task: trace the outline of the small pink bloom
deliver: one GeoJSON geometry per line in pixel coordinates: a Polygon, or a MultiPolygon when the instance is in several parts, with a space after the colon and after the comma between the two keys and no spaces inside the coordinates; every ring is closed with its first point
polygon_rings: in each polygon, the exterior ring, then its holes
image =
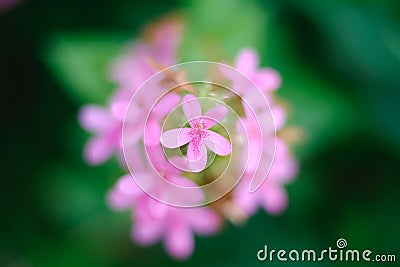
{"type": "MultiPolygon", "coordinates": [[[[159,70],[155,65],[160,64],[166,67],[176,63],[176,52],[181,39],[182,25],[180,21],[170,19],[161,24],[154,31],[152,39],[147,42],[141,40],[135,44],[128,53],[116,61],[113,68],[112,75],[113,80],[118,84],[119,88],[111,99],[107,107],[103,107],[96,105],[90,105],[86,106],[80,111],[79,120],[82,127],[95,135],[87,144],[84,152],[84,156],[87,162],[94,165],[101,164],[116,152],[120,152],[122,147],[122,130],[124,118],[130,101],[135,92],[142,84],[147,79],[159,70]]],[[[139,106],[130,108],[125,121],[126,132],[130,135],[124,140],[129,140],[130,145],[138,142],[142,136],[144,127],[146,127],[146,136],[145,141],[146,145],[155,145],[159,144],[161,133],[161,129],[159,125],[159,120],[169,112],[179,101],[178,94],[169,94],[157,104],[153,111],[149,116],[146,126],[144,120],[147,116],[139,106]]],[[[146,99],[142,99],[142,105],[151,105],[154,103],[147,103],[146,99]]]]}
{"type": "Polygon", "coordinates": [[[286,118],[286,114],[284,110],[278,106],[272,106],[270,110],[266,106],[263,111],[259,111],[258,116],[256,116],[248,106],[244,104],[243,107],[245,116],[238,121],[237,126],[238,133],[243,136],[247,135],[248,149],[250,153],[243,156],[243,164],[247,163],[246,172],[254,172],[258,166],[260,157],[262,153],[262,147],[268,147],[267,144],[274,136],[276,131],[280,129],[285,122],[286,118]],[[271,110],[272,113],[273,121],[268,118],[270,118],[269,114],[271,110]],[[241,129],[240,124],[242,124],[244,128],[245,132],[241,132],[242,128],[241,129]],[[264,120],[264,124],[259,124],[259,120],[264,120]]]}
{"type": "Polygon", "coordinates": [[[177,51],[181,40],[182,30],[182,24],[179,20],[173,19],[169,19],[160,24],[152,34],[150,40],[140,40],[128,48],[128,52],[114,62],[111,77],[118,84],[120,89],[129,90],[134,92],[151,76],[160,70],[156,67],[168,67],[177,63],[176,58],[177,51]]]}
{"type": "MultiPolygon", "coordinates": [[[[216,214],[210,209],[206,207],[196,208],[183,208],[173,207],[157,201],[142,191],[129,175],[124,175],[110,192],[108,196],[108,202],[111,207],[116,210],[123,210],[128,209],[134,211],[134,223],[132,231],[132,236],[135,241],[142,245],[150,245],[163,238],[166,250],[174,257],[178,259],[184,259],[188,257],[192,254],[194,247],[194,242],[193,233],[204,234],[211,234],[217,231],[220,225],[220,220],[216,214]]],[[[153,165],[159,173],[163,174],[164,178],[178,185],[195,187],[197,185],[190,180],[182,176],[180,171],[168,163],[165,158],[160,147],[149,147],[149,156],[153,165]]],[[[155,186],[154,179],[159,178],[153,176],[151,171],[149,171],[145,165],[138,163],[139,172],[135,175],[141,175],[147,179],[151,186],[155,186]]],[[[199,187],[197,196],[174,196],[177,197],[198,197],[204,195],[199,187]]],[[[163,188],[156,188],[155,190],[163,191],[163,188]]],[[[168,192],[161,192],[161,194],[168,194],[168,192]]],[[[141,161],[139,153],[138,160],[141,161]]]]}
{"type": "Polygon", "coordinates": [[[297,164],[289,152],[286,144],[282,140],[278,139],[276,141],[276,148],[274,162],[266,179],[260,188],[254,193],[250,194],[248,190],[248,185],[252,177],[248,172],[233,191],[233,202],[249,215],[249,216],[255,212],[260,205],[262,207],[268,212],[272,214],[278,214],[284,211],[287,205],[287,194],[285,190],[284,185],[292,180],[297,173],[297,164]]]}
{"type": "Polygon", "coordinates": [[[191,128],[178,128],[166,131],[162,134],[161,143],[168,148],[176,148],[184,145],[188,143],[187,154],[187,159],[188,165],[193,172],[200,172],[205,168],[207,163],[207,151],[206,146],[218,155],[223,156],[229,155],[231,152],[231,145],[229,141],[220,135],[208,129],[216,124],[224,118],[227,112],[227,108],[223,106],[218,106],[208,110],[203,116],[202,113],[200,103],[196,97],[188,93],[183,99],[182,108],[191,128]]]}
{"type": "Polygon", "coordinates": [[[243,74],[247,75],[250,79],[254,81],[257,86],[263,91],[269,91],[278,89],[281,83],[281,78],[278,72],[271,68],[264,68],[258,69],[259,65],[259,58],[257,52],[249,48],[245,48],[240,51],[236,59],[235,63],[235,67],[239,69],[243,74]]]}
{"type": "Polygon", "coordinates": [[[116,150],[119,146],[120,141],[120,137],[122,133],[122,125],[115,119],[107,108],[95,105],[88,105],[83,107],[79,114],[79,122],[84,129],[96,135],[88,141],[84,150],[84,157],[88,163],[95,165],[102,163],[108,159],[116,150]]]}
{"type": "MultiPolygon", "coordinates": [[[[248,48],[246,48],[241,50],[236,58],[235,62],[235,66],[241,73],[245,75],[251,80],[264,92],[274,91],[280,87],[281,83],[281,77],[277,71],[271,68],[263,68],[259,69],[259,57],[255,50],[248,48]]],[[[246,93],[246,85],[242,84],[244,80],[240,77],[235,72],[228,69],[223,68],[221,70],[227,78],[231,80],[233,84],[233,88],[238,92],[242,94],[246,93]]]]}

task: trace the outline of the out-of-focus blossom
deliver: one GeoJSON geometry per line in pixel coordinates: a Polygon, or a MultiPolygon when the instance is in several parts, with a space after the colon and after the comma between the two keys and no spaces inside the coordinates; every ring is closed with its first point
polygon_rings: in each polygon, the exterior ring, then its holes
{"type": "Polygon", "coordinates": [[[255,192],[249,195],[248,188],[252,172],[246,174],[241,182],[234,190],[232,199],[236,206],[237,206],[249,216],[255,212],[259,206],[263,207],[268,212],[272,214],[278,214],[284,211],[287,206],[287,195],[284,186],[292,180],[297,173],[297,164],[289,152],[286,144],[282,140],[278,139],[276,141],[276,146],[274,162],[266,179],[260,188],[255,192]]]}
{"type": "MultiPolygon", "coordinates": [[[[131,209],[134,213],[134,223],[132,231],[132,236],[135,241],[142,245],[149,245],[163,239],[166,250],[174,257],[180,259],[184,259],[188,257],[192,254],[194,247],[194,242],[193,233],[202,234],[211,234],[216,232],[220,226],[220,220],[214,211],[206,207],[198,208],[181,208],[169,206],[152,198],[142,191],[129,175],[125,175],[119,179],[116,185],[110,192],[108,196],[108,201],[111,207],[117,210],[131,209]]],[[[149,147],[153,165],[159,173],[162,173],[164,178],[174,183],[184,186],[197,186],[193,182],[182,176],[179,170],[175,168],[165,160],[163,153],[158,149],[149,147]]],[[[148,178],[148,184],[158,177],[153,177],[151,172],[143,165],[137,165],[141,170],[138,175],[148,178]]],[[[202,197],[202,192],[199,188],[197,193],[190,196],[196,198],[202,197]]],[[[158,190],[163,190],[163,188],[158,188],[158,190]]],[[[138,158],[139,163],[142,160],[138,158]]]]}
{"type": "MultiPolygon", "coordinates": [[[[259,58],[257,52],[250,48],[246,48],[241,50],[236,58],[234,67],[236,67],[241,73],[245,75],[251,80],[264,92],[268,92],[273,91],[279,88],[281,84],[281,77],[277,71],[271,68],[259,68],[259,58]]],[[[223,73],[230,79],[232,79],[233,87],[237,92],[245,94],[246,92],[246,86],[243,86],[238,78],[230,72],[223,73]]]]}
{"type": "Polygon", "coordinates": [[[191,128],[177,128],[164,132],[162,136],[162,144],[168,148],[176,148],[184,145],[188,143],[187,154],[187,162],[192,171],[199,172],[205,168],[207,163],[207,153],[206,146],[218,155],[223,156],[229,155],[231,152],[231,144],[226,138],[208,129],[215,125],[224,118],[227,112],[227,108],[224,106],[218,106],[208,110],[203,116],[202,113],[200,103],[196,97],[188,93],[183,100],[182,107],[185,115],[191,128]]]}
{"type": "MultiPolygon", "coordinates": [[[[276,135],[283,127],[286,122],[286,112],[279,104],[273,101],[271,95],[281,84],[281,79],[279,74],[275,70],[263,68],[257,71],[258,63],[258,56],[254,50],[247,48],[240,51],[236,59],[235,65],[241,72],[249,77],[264,93],[269,102],[270,106],[261,107],[263,111],[259,111],[258,118],[244,102],[243,104],[244,116],[237,124],[243,124],[247,137],[250,154],[246,157],[242,157],[243,164],[247,164],[246,173],[241,182],[233,191],[232,202],[249,216],[255,212],[260,205],[268,212],[272,214],[277,214],[283,212],[287,205],[287,196],[284,188],[285,184],[291,181],[297,173],[297,164],[288,150],[286,143],[276,135]],[[247,186],[255,173],[263,149],[269,149],[274,142],[276,147],[273,164],[267,177],[262,186],[253,194],[249,194],[247,186]],[[260,125],[258,120],[267,117],[264,114],[271,112],[274,120],[264,125],[266,127],[259,129],[260,125]]],[[[233,76],[233,86],[241,86],[233,76]]],[[[244,135],[245,133],[238,131],[238,134],[244,135]]]]}
{"type": "Polygon", "coordinates": [[[126,53],[115,61],[111,74],[112,78],[118,85],[120,89],[124,89],[129,91],[133,94],[150,76],[164,68],[177,63],[176,60],[176,55],[179,44],[180,44],[183,26],[180,20],[172,18],[173,19],[164,19],[149,27],[145,33],[145,38],[138,41],[129,47],[126,53]]]}
{"type": "MultiPolygon", "coordinates": [[[[100,164],[107,160],[110,156],[121,151],[117,150],[122,147],[122,128],[125,114],[127,110],[129,102],[134,93],[142,84],[149,77],[160,70],[160,66],[167,66],[175,62],[177,47],[181,38],[182,24],[177,20],[169,20],[164,22],[161,27],[155,29],[149,33],[149,41],[142,41],[134,45],[129,53],[115,62],[113,70],[113,78],[117,83],[119,87],[111,99],[106,108],[98,105],[88,105],[82,108],[79,116],[79,120],[82,127],[95,135],[87,144],[84,152],[84,156],[87,162],[94,165],[100,164]]],[[[148,127],[148,136],[147,140],[150,145],[158,143],[161,133],[161,129],[157,128],[155,121],[165,114],[169,110],[164,106],[168,102],[167,106],[172,105],[177,101],[176,96],[171,94],[166,100],[155,108],[154,112],[150,115],[148,127]]],[[[140,108],[132,109],[133,116],[127,116],[128,120],[125,121],[131,130],[130,142],[136,143],[141,137],[141,127],[145,122],[140,108]]],[[[152,103],[146,103],[146,99],[143,99],[144,105],[152,105],[152,103]]]]}
{"type": "Polygon", "coordinates": [[[87,105],[80,111],[79,118],[79,122],[84,129],[94,134],[94,138],[93,136],[86,145],[84,152],[84,156],[87,162],[94,165],[102,163],[108,159],[117,149],[120,143],[122,131],[122,123],[114,117],[108,108],[95,105],[87,105]]]}
{"type": "Polygon", "coordinates": [[[247,48],[241,51],[238,55],[235,62],[235,67],[240,70],[243,74],[247,75],[250,79],[254,81],[257,86],[263,91],[269,91],[278,89],[281,84],[281,78],[278,72],[271,68],[264,68],[258,69],[259,65],[259,58],[257,53],[253,49],[247,48]]]}

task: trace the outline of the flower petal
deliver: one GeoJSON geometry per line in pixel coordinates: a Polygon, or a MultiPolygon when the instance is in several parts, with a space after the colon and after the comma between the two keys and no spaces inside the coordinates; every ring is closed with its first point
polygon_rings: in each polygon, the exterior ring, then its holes
{"type": "Polygon", "coordinates": [[[205,145],[202,141],[195,139],[197,140],[192,140],[189,144],[187,150],[187,159],[189,168],[194,172],[198,172],[202,171],[206,167],[207,161],[207,150],[205,145]]]}
{"type": "Polygon", "coordinates": [[[114,101],[111,105],[111,112],[114,118],[120,121],[121,123],[124,119],[125,115],[125,113],[127,110],[129,103],[129,102],[124,100],[122,101],[114,101]]]}
{"type": "Polygon", "coordinates": [[[185,115],[190,125],[193,127],[192,122],[193,119],[196,118],[200,117],[202,115],[200,103],[197,98],[193,95],[191,94],[187,94],[183,99],[182,104],[182,108],[185,115]]]}
{"type": "Polygon", "coordinates": [[[137,196],[143,193],[140,189],[135,183],[129,174],[120,178],[117,183],[112,189],[109,193],[107,197],[107,201],[110,207],[115,210],[123,210],[128,208],[132,208],[135,205],[137,196]]]}
{"type": "Polygon", "coordinates": [[[272,108],[271,107],[271,111],[273,116],[275,127],[276,130],[278,130],[282,128],[286,121],[286,111],[282,108],[284,107],[276,106],[272,108]]]}
{"type": "Polygon", "coordinates": [[[182,203],[182,200],[184,200],[185,204],[189,206],[195,205],[199,205],[203,202],[205,197],[204,193],[196,183],[189,179],[185,177],[176,175],[177,176],[169,176],[168,179],[170,182],[181,187],[185,187],[189,188],[186,190],[182,190],[178,189],[172,191],[170,197],[169,195],[169,199],[173,202],[178,202],[182,203]]]}
{"type": "Polygon", "coordinates": [[[96,137],[89,140],[85,148],[84,152],[84,156],[86,160],[89,164],[96,165],[100,164],[106,161],[112,155],[115,150],[117,146],[116,142],[110,142],[108,136],[99,136],[101,137],[96,137]]]}
{"type": "Polygon", "coordinates": [[[155,119],[151,118],[150,117],[146,124],[145,128],[145,132],[144,141],[145,145],[150,146],[155,146],[159,144],[162,131],[161,127],[160,126],[155,119]]]}
{"type": "MultiPolygon", "coordinates": [[[[178,259],[185,259],[189,257],[192,253],[194,248],[194,241],[193,234],[188,223],[182,218],[181,214],[177,214],[168,221],[168,229],[166,233],[166,238],[165,242],[166,250],[174,257],[178,259]]],[[[170,209],[175,209],[173,213],[183,213],[187,211],[183,209],[174,208],[170,209]]]]}
{"type": "Polygon", "coordinates": [[[153,219],[149,219],[146,221],[142,219],[142,221],[138,222],[136,222],[131,231],[131,235],[132,237],[139,245],[146,246],[154,244],[155,242],[159,240],[163,233],[163,229],[164,228],[160,227],[161,222],[154,222],[157,221],[153,219]]]}
{"type": "Polygon", "coordinates": [[[220,105],[210,109],[204,115],[205,119],[203,119],[205,122],[205,128],[208,129],[213,126],[215,125],[223,119],[226,115],[228,111],[228,109],[224,106],[220,105]]]}
{"type": "Polygon", "coordinates": [[[248,150],[245,154],[243,158],[244,161],[247,161],[246,172],[251,173],[255,172],[257,169],[260,162],[261,157],[262,153],[262,141],[260,140],[254,139],[250,139],[248,143],[248,150]]]}
{"type": "Polygon", "coordinates": [[[189,142],[192,138],[190,134],[192,130],[191,128],[175,128],[177,129],[172,129],[167,131],[163,133],[161,137],[161,141],[162,145],[168,148],[176,148],[184,145],[189,142]]]}
{"type": "Polygon", "coordinates": [[[256,195],[254,194],[250,194],[248,190],[248,185],[250,181],[251,176],[245,176],[247,177],[243,177],[239,184],[234,188],[233,193],[233,200],[235,204],[236,205],[249,216],[255,213],[258,207],[258,199],[256,195]]]}
{"type": "Polygon", "coordinates": [[[209,148],[218,155],[223,156],[229,155],[230,154],[232,149],[231,144],[227,139],[220,135],[212,131],[208,130],[205,131],[208,133],[208,138],[204,140],[204,142],[207,146],[209,148]]]}
{"type": "Polygon", "coordinates": [[[108,130],[114,123],[110,113],[107,109],[99,106],[93,105],[87,105],[82,108],[79,114],[79,121],[81,126],[86,130],[95,133],[100,133],[108,130]]]}
{"type": "Polygon", "coordinates": [[[170,112],[179,104],[180,100],[180,96],[176,93],[169,93],[160,99],[160,101],[154,106],[153,111],[153,112],[157,119],[166,115],[170,112]]]}
{"type": "Polygon", "coordinates": [[[270,91],[275,90],[279,88],[281,84],[281,78],[280,74],[276,71],[272,69],[268,68],[264,68],[257,72],[257,73],[253,78],[255,83],[259,86],[262,91],[270,91]]]}
{"type": "Polygon", "coordinates": [[[202,208],[191,209],[187,211],[187,216],[192,228],[196,233],[205,235],[215,233],[220,227],[221,223],[219,218],[215,213],[214,211],[209,208],[204,207],[200,207],[202,208]]]}
{"type": "Polygon", "coordinates": [[[143,137],[143,131],[144,125],[142,125],[143,121],[138,123],[126,123],[123,127],[125,128],[120,130],[123,131],[123,138],[121,138],[122,136],[122,132],[120,135],[120,140],[119,144],[121,148],[136,144],[140,141],[139,140],[143,137]]]}
{"type": "Polygon", "coordinates": [[[262,194],[262,204],[265,210],[270,213],[273,214],[278,214],[284,211],[287,206],[287,195],[285,190],[280,185],[274,184],[268,184],[267,185],[268,181],[267,179],[265,186],[265,190],[263,187],[260,191],[260,194],[262,194]]]}
{"type": "Polygon", "coordinates": [[[132,236],[137,243],[141,245],[149,245],[155,242],[160,239],[163,234],[165,229],[163,223],[165,218],[153,218],[149,212],[148,206],[148,202],[153,200],[149,196],[144,195],[140,198],[140,202],[136,204],[136,209],[134,215],[135,222],[134,226],[132,230],[132,236]]]}
{"type": "Polygon", "coordinates": [[[259,63],[258,60],[258,56],[256,52],[252,49],[248,48],[241,50],[238,55],[235,62],[235,66],[244,74],[248,76],[250,76],[255,72],[257,68],[259,63]]]}

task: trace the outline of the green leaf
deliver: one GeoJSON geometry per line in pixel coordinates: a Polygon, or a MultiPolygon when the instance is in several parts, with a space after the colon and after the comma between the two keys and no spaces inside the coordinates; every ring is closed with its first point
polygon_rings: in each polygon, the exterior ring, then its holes
{"type": "Polygon", "coordinates": [[[124,42],[124,38],[115,35],[93,34],[72,34],[74,35],[61,34],[51,38],[45,47],[44,54],[45,61],[66,92],[76,101],[79,103],[89,102],[104,103],[107,97],[115,86],[109,79],[110,65],[112,61],[119,53],[124,42]]]}

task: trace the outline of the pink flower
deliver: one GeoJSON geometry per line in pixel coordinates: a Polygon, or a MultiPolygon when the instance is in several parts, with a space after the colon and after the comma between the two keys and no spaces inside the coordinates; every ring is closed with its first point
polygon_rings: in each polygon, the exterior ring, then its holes
{"type": "MultiPolygon", "coordinates": [[[[125,55],[116,62],[113,69],[112,77],[118,83],[119,87],[106,108],[98,105],[88,105],[82,108],[79,114],[79,120],[82,127],[95,135],[87,144],[84,150],[84,157],[88,163],[95,165],[102,163],[115,153],[119,153],[122,149],[122,128],[125,115],[130,101],[134,93],[142,84],[147,79],[152,75],[159,71],[157,65],[163,65],[168,66],[176,63],[176,51],[181,39],[182,25],[180,21],[173,19],[167,19],[154,30],[151,37],[147,42],[141,41],[135,44],[129,54],[125,55]]],[[[146,128],[147,137],[146,144],[151,145],[159,144],[161,130],[158,124],[159,120],[165,115],[171,106],[177,104],[179,100],[176,95],[168,94],[154,109],[149,118],[146,128]]],[[[142,137],[145,115],[140,107],[136,107],[131,109],[125,122],[129,133],[129,141],[133,144],[139,141],[142,137]]],[[[142,105],[151,105],[154,103],[148,103],[143,98],[142,105]]]]}
{"type": "MultiPolygon", "coordinates": [[[[235,62],[235,66],[241,73],[245,75],[251,80],[264,92],[268,92],[273,91],[279,88],[281,84],[281,77],[278,72],[271,68],[264,68],[258,69],[259,65],[259,57],[257,53],[253,49],[249,48],[243,48],[239,53],[236,58],[235,62]]],[[[246,85],[242,84],[243,79],[234,72],[225,68],[221,70],[227,78],[228,78],[232,81],[233,87],[236,91],[242,94],[246,93],[246,85]]]]}
{"type": "MultiPolygon", "coordinates": [[[[123,210],[128,209],[134,211],[134,223],[132,231],[132,236],[135,241],[142,245],[149,245],[163,239],[167,251],[174,257],[178,259],[184,259],[188,257],[192,254],[194,247],[194,242],[193,233],[204,234],[210,234],[215,232],[219,229],[220,221],[217,215],[210,209],[206,207],[196,208],[183,208],[173,207],[160,202],[152,198],[139,188],[130,175],[125,175],[119,179],[116,185],[110,192],[108,196],[108,202],[111,207],[117,210],[123,210]]],[[[184,186],[197,186],[193,182],[182,176],[180,171],[168,163],[162,154],[161,147],[149,147],[149,155],[152,160],[153,165],[164,178],[174,183],[184,186]]],[[[138,162],[137,167],[139,170],[136,175],[142,175],[151,184],[150,187],[156,185],[154,175],[143,162],[140,153],[135,153],[138,162]]],[[[195,196],[173,196],[176,197],[198,197],[204,195],[199,188],[195,196]]],[[[163,188],[156,188],[155,190],[163,190],[163,188]]],[[[167,194],[170,192],[161,192],[161,194],[167,194]]]]}
{"type": "MultiPolygon", "coordinates": [[[[266,211],[272,214],[278,214],[284,211],[287,205],[287,196],[284,185],[292,180],[295,176],[297,172],[297,165],[290,153],[285,143],[280,139],[275,137],[275,132],[281,129],[285,122],[286,118],[285,112],[281,107],[274,105],[270,108],[274,119],[274,123],[267,124],[265,128],[259,129],[257,120],[265,117],[261,111],[257,119],[254,115],[248,107],[244,104],[245,116],[238,124],[242,123],[248,136],[249,154],[247,159],[247,154],[242,160],[242,164],[247,164],[246,173],[242,180],[233,191],[233,196],[232,201],[243,211],[249,216],[257,210],[258,206],[262,206],[266,211]],[[273,163],[270,171],[266,179],[259,189],[251,195],[248,190],[248,186],[257,168],[262,151],[270,148],[273,144],[274,139],[276,148],[273,163]]],[[[269,112],[267,109],[263,112],[269,112]]]]}
{"type": "Polygon", "coordinates": [[[112,79],[118,84],[120,89],[128,90],[134,92],[151,76],[163,68],[176,64],[176,55],[181,39],[183,25],[178,19],[167,19],[160,23],[152,33],[151,31],[149,40],[140,40],[131,47],[125,55],[115,61],[112,71],[112,79]]]}
{"type": "Polygon", "coordinates": [[[208,110],[203,116],[202,113],[200,103],[196,97],[188,93],[183,99],[182,108],[191,128],[178,128],[166,131],[162,134],[161,143],[168,148],[176,148],[184,145],[188,143],[187,154],[186,156],[188,165],[193,172],[200,172],[205,168],[207,163],[207,151],[206,146],[218,155],[223,156],[229,155],[231,152],[231,145],[229,141],[220,135],[208,129],[216,124],[226,116],[227,108],[223,106],[218,106],[208,110]]]}
{"type": "Polygon", "coordinates": [[[281,78],[278,72],[271,68],[264,68],[258,69],[259,63],[259,59],[258,54],[254,50],[249,48],[245,48],[240,51],[236,59],[235,63],[235,67],[240,70],[243,74],[247,75],[250,79],[254,81],[257,86],[263,91],[269,91],[278,89],[281,83],[281,78]]]}
{"type": "MultiPolygon", "coordinates": [[[[107,107],[103,107],[99,105],[87,105],[83,107],[79,113],[79,121],[81,126],[86,130],[94,135],[87,143],[84,150],[84,157],[87,162],[93,165],[97,165],[102,163],[109,159],[116,152],[120,154],[122,147],[122,130],[124,117],[129,101],[131,93],[126,90],[118,90],[112,98],[107,107]]],[[[132,126],[131,136],[132,143],[137,142],[141,136],[135,124],[131,124],[132,126]]]]}
{"type": "Polygon", "coordinates": [[[268,115],[270,111],[266,106],[264,110],[259,112],[258,117],[252,112],[248,106],[244,104],[243,107],[245,113],[245,117],[238,121],[237,126],[238,133],[244,136],[247,134],[248,148],[250,152],[249,155],[243,155],[243,164],[247,164],[246,171],[251,173],[255,171],[259,163],[259,160],[262,152],[261,150],[263,146],[266,147],[273,141],[275,135],[275,131],[278,131],[283,125],[285,123],[286,115],[285,111],[279,106],[271,106],[271,110],[273,118],[273,121],[267,119],[270,117],[268,115]],[[258,120],[263,120],[268,123],[263,124],[264,127],[258,128],[262,125],[258,123],[258,120]],[[239,124],[242,124],[246,133],[241,132],[241,128],[239,124]]]}
{"type": "MultiPolygon", "coordinates": [[[[94,138],[90,139],[84,150],[85,159],[91,164],[96,165],[104,162],[114,153],[122,150],[122,129],[126,112],[129,102],[129,97],[130,93],[124,90],[119,90],[110,103],[108,108],[95,105],[88,105],[83,108],[79,115],[79,120],[82,127],[86,130],[94,134],[94,138]]],[[[159,145],[161,134],[160,120],[165,116],[179,103],[180,99],[179,95],[175,93],[169,93],[162,98],[154,107],[148,118],[147,123],[145,122],[146,116],[141,108],[131,108],[129,114],[126,115],[125,126],[129,135],[125,140],[129,140],[129,144],[134,144],[139,141],[142,135],[144,129],[147,136],[143,139],[146,145],[159,145]]],[[[145,100],[143,100],[143,105],[148,105],[145,100]]]]}
{"type": "Polygon", "coordinates": [[[282,140],[278,139],[276,143],[276,149],[274,163],[266,179],[260,188],[255,192],[251,194],[248,191],[248,184],[250,181],[251,175],[246,175],[234,190],[233,193],[233,202],[243,210],[247,215],[251,215],[256,211],[258,206],[263,207],[265,211],[275,215],[284,211],[287,206],[287,194],[285,190],[284,185],[293,179],[297,173],[297,164],[289,152],[287,146],[282,140]]]}
{"type": "Polygon", "coordinates": [[[102,163],[108,159],[118,148],[120,144],[122,131],[122,123],[113,116],[109,109],[96,105],[87,105],[82,108],[79,114],[79,121],[81,126],[86,130],[94,134],[94,137],[91,138],[86,145],[84,151],[84,157],[88,163],[95,165],[102,163]]]}

